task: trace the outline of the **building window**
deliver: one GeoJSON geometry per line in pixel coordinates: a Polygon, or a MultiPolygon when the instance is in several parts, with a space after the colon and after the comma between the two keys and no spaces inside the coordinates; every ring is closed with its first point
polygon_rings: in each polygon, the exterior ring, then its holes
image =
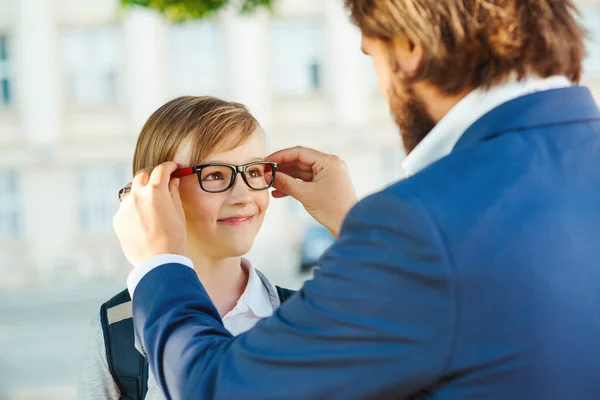
{"type": "Polygon", "coordinates": [[[62,58],[66,81],[66,89],[69,100],[76,104],[86,106],[97,106],[112,103],[118,100],[119,74],[119,69],[121,54],[121,43],[119,31],[116,27],[104,27],[100,28],[86,28],[70,29],[62,33],[61,42],[62,58]]]}
{"type": "Polygon", "coordinates": [[[588,29],[589,33],[588,39],[586,43],[586,49],[588,53],[587,57],[584,61],[583,68],[584,77],[591,77],[595,78],[600,77],[600,8],[588,7],[580,7],[583,17],[583,24],[588,29]]]}
{"type": "Polygon", "coordinates": [[[212,95],[216,96],[223,95],[226,91],[225,79],[226,73],[226,65],[223,59],[223,39],[220,27],[217,23],[197,22],[190,22],[184,24],[172,26],[170,36],[170,63],[171,89],[173,97],[185,95],[212,95]]]}
{"type": "Polygon", "coordinates": [[[271,74],[273,90],[278,94],[289,95],[302,95],[312,93],[319,90],[323,86],[322,75],[324,34],[322,25],[319,21],[311,20],[300,20],[296,21],[273,21],[270,28],[271,60],[271,74]]]}
{"type": "Polygon", "coordinates": [[[11,84],[12,78],[11,69],[11,65],[9,57],[9,42],[7,37],[0,35],[0,107],[8,106],[11,102],[12,91],[11,84]]]}
{"type": "Polygon", "coordinates": [[[127,168],[122,165],[109,165],[105,166],[98,166],[84,167],[79,171],[77,179],[77,192],[80,200],[79,207],[79,226],[82,231],[88,233],[107,233],[112,231],[112,221],[115,213],[119,207],[118,192],[121,188],[127,184],[130,178],[127,168]]]}
{"type": "Polygon", "coordinates": [[[20,202],[18,178],[16,171],[0,171],[0,237],[14,237],[20,233],[20,202]]]}

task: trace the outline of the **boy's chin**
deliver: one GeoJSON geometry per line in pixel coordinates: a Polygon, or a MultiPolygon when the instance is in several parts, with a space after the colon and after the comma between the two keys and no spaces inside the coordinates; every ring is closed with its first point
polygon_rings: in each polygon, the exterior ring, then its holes
{"type": "Polygon", "coordinates": [[[230,243],[224,251],[224,254],[228,255],[225,257],[240,257],[245,255],[250,252],[251,248],[252,248],[253,242],[248,242],[246,243],[230,243]]]}

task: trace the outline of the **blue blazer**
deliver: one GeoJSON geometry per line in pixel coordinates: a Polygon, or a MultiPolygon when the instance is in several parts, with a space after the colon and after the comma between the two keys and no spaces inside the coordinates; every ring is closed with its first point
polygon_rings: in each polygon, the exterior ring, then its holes
{"type": "Polygon", "coordinates": [[[178,264],[166,264],[151,271],[138,284],[133,301],[133,315],[139,340],[146,352],[150,366],[168,399],[380,399],[419,398],[436,399],[569,400],[600,399],[600,113],[587,88],[573,87],[529,94],[504,104],[486,114],[466,131],[451,154],[419,173],[359,202],[348,214],[336,243],[323,256],[313,279],[275,313],[248,332],[234,338],[225,330],[216,310],[192,269],[178,264]]]}

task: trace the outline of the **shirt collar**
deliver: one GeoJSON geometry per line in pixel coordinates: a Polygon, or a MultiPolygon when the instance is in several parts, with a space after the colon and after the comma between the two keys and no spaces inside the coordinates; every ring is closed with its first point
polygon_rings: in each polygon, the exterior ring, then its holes
{"type": "Polygon", "coordinates": [[[250,310],[253,314],[260,318],[264,318],[273,314],[273,307],[269,298],[268,293],[255,269],[248,260],[242,259],[241,265],[248,273],[248,281],[245,289],[239,301],[244,303],[250,310]]]}
{"type": "Polygon", "coordinates": [[[566,76],[554,76],[546,78],[542,78],[535,76],[530,76],[518,82],[514,77],[503,84],[495,86],[487,90],[480,88],[473,90],[453,107],[402,162],[402,167],[409,177],[449,154],[465,131],[475,122],[488,112],[502,104],[521,96],[539,91],[547,90],[570,86],[571,84],[566,76]]]}

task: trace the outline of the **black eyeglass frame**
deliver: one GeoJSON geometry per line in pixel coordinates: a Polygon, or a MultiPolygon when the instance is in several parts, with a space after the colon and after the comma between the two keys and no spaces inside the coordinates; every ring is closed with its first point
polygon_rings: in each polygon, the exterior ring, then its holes
{"type": "MultiPolygon", "coordinates": [[[[238,173],[240,173],[244,182],[250,189],[258,191],[266,190],[272,187],[274,182],[277,169],[277,163],[264,161],[256,161],[242,165],[235,165],[224,163],[207,163],[192,167],[182,168],[175,171],[171,174],[171,178],[180,178],[194,174],[198,176],[199,184],[202,190],[208,193],[222,193],[231,189],[235,182],[238,173]],[[203,169],[216,166],[227,167],[233,171],[230,181],[226,188],[216,191],[206,190],[202,183],[201,173],[203,169]],[[271,172],[272,176],[271,181],[265,188],[254,188],[248,181],[246,174],[246,170],[255,165],[267,165],[271,166],[271,172]]],[[[122,201],[123,196],[131,191],[130,184],[118,191],[119,200],[122,201]]]]}

